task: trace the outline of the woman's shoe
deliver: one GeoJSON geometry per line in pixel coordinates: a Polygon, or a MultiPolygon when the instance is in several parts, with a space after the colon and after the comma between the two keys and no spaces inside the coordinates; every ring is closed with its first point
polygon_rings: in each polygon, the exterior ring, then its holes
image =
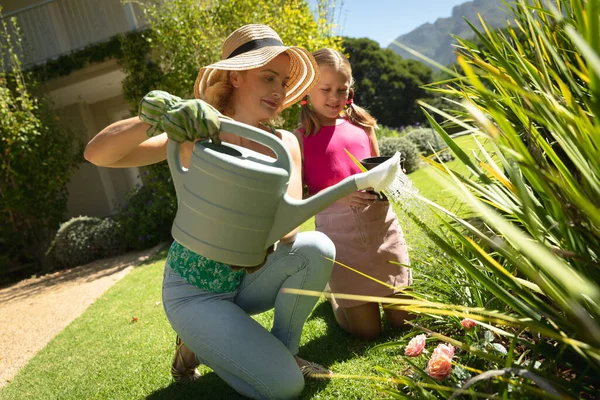
{"type": "Polygon", "coordinates": [[[302,374],[306,378],[327,378],[332,376],[333,372],[321,365],[316,363],[305,360],[297,356],[295,356],[297,362],[302,374]]]}
{"type": "MultiPolygon", "coordinates": [[[[188,353],[188,359],[190,352],[193,356],[193,352],[186,346],[177,334],[176,343],[176,349],[171,370],[171,374],[176,383],[187,383],[192,382],[201,377],[200,373],[196,370],[199,364],[194,361],[193,365],[187,365],[184,357],[182,353],[184,352],[188,353]]],[[[195,354],[194,359],[195,361],[195,354]]]]}

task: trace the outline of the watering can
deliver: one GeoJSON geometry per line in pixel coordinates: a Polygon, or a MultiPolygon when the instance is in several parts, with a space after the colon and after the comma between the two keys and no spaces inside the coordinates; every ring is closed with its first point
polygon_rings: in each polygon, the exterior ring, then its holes
{"type": "Polygon", "coordinates": [[[188,169],[183,168],[179,154],[180,144],[169,139],[167,146],[167,157],[177,196],[178,208],[172,228],[172,237],[188,249],[206,257],[226,264],[251,267],[263,262],[268,247],[311,217],[343,197],[355,191],[371,187],[378,191],[388,186],[394,179],[399,166],[399,154],[370,171],[351,176],[305,200],[297,200],[286,194],[292,169],[292,161],[289,153],[280,138],[259,129],[233,120],[221,118],[221,131],[228,132],[264,145],[273,151],[276,159],[243,147],[226,143],[217,145],[207,140],[195,142],[188,169]]]}

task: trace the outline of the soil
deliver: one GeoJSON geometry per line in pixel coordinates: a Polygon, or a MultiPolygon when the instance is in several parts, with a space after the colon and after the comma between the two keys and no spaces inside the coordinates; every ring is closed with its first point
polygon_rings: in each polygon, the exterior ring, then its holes
{"type": "Polygon", "coordinates": [[[161,248],[161,244],[150,249],[129,253],[119,256],[96,261],[86,265],[38,277],[30,278],[0,289],[0,388],[6,385],[27,362],[57,334],[82,313],[109,288],[125,276],[137,264],[141,263],[161,248]]]}

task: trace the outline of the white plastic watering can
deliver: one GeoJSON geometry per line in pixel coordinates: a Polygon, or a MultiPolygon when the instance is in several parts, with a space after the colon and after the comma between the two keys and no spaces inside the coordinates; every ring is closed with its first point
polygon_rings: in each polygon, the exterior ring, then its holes
{"type": "Polygon", "coordinates": [[[249,125],[223,118],[221,122],[221,131],[229,132],[267,146],[275,153],[276,159],[242,147],[226,143],[216,145],[207,140],[197,142],[194,146],[188,170],[182,167],[179,155],[180,144],[169,139],[167,151],[169,167],[173,178],[178,200],[178,209],[172,228],[172,237],[189,249],[208,258],[227,264],[239,266],[254,266],[263,262],[268,247],[311,217],[341,198],[355,191],[372,187],[378,193],[393,181],[399,167],[399,154],[370,171],[351,176],[305,200],[292,199],[287,193],[292,168],[291,157],[279,138],[249,125]]]}

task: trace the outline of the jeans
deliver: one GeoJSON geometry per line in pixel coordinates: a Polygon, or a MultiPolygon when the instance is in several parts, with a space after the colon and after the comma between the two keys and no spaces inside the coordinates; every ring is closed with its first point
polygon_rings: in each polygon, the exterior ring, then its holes
{"type": "Polygon", "coordinates": [[[324,257],[334,259],[335,247],[327,236],[318,232],[298,233],[296,240],[292,243],[278,244],[276,251],[269,255],[264,266],[254,273],[245,275],[237,292],[215,293],[200,289],[188,283],[166,264],[163,285],[163,303],[168,320],[186,345],[196,354],[197,361],[208,366],[238,392],[247,397],[255,399],[287,399],[297,397],[304,389],[304,379],[294,357],[297,353],[303,326],[318,299],[312,296],[303,296],[280,293],[281,288],[294,288],[319,291],[323,290],[330,275],[333,263],[324,257]],[[275,308],[273,326],[270,332],[249,316],[260,313],[275,308]]]}

